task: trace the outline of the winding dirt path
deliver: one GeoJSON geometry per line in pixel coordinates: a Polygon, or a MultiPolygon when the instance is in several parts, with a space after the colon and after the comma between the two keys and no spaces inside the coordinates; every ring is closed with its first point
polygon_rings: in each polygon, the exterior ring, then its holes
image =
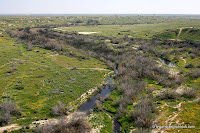
{"type": "Polygon", "coordinates": [[[179,39],[183,29],[188,29],[186,28],[191,29],[194,27],[181,27],[180,29],[179,27],[179,32],[177,36],[177,40],[181,40],[179,39]]]}
{"type": "Polygon", "coordinates": [[[182,57],[180,58],[184,61],[185,65],[187,63],[185,59],[182,57]]]}
{"type": "MultiPolygon", "coordinates": [[[[177,118],[180,112],[184,110],[181,109],[182,102],[181,102],[172,108],[177,109],[179,110],[175,112],[174,112],[168,117],[167,118],[165,121],[165,125],[162,126],[171,126],[176,118],[177,118]]],[[[165,130],[167,129],[163,128],[154,128],[156,129],[152,129],[151,133],[164,133],[166,132],[165,130]]],[[[153,123],[154,125],[159,124],[158,122],[158,120],[164,117],[165,117],[165,113],[164,112],[160,112],[162,113],[157,117],[159,118],[155,119],[153,123]]],[[[165,106],[168,107],[169,105],[168,106],[165,102],[165,104],[160,107],[160,108],[164,108],[165,106]]],[[[180,120],[176,120],[175,122],[176,124],[180,124],[179,121],[180,120]]],[[[161,125],[157,125],[159,126],[161,125]]]]}
{"type": "Polygon", "coordinates": [[[180,27],[179,32],[177,36],[177,39],[178,41],[182,32],[183,28],[181,28],[180,27]]]}

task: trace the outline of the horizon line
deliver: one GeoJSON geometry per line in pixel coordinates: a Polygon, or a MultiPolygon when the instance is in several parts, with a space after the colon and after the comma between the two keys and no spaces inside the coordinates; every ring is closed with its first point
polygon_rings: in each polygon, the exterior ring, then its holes
{"type": "Polygon", "coordinates": [[[190,15],[200,15],[200,14],[181,14],[177,13],[179,14],[173,13],[168,13],[170,14],[166,13],[160,13],[162,14],[156,13],[66,13],[68,14],[62,13],[15,13],[17,14],[11,13],[3,13],[1,14],[0,12],[0,16],[18,16],[16,15],[23,16],[32,16],[36,15],[34,16],[41,15],[52,15],[59,16],[57,15],[61,16],[64,15],[62,16],[71,15],[82,15],[80,16],[85,15],[187,15],[185,16],[190,15]]]}

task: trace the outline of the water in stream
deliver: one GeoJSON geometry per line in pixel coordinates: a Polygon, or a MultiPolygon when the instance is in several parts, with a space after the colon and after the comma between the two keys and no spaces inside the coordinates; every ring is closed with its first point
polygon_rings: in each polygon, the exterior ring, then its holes
{"type": "Polygon", "coordinates": [[[120,133],[120,128],[121,126],[119,122],[118,123],[118,118],[115,118],[113,122],[114,123],[113,128],[113,132],[116,133],[120,133]]]}
{"type": "MultiPolygon", "coordinates": [[[[102,99],[103,99],[112,92],[113,88],[113,86],[114,82],[111,80],[112,76],[107,79],[107,83],[105,87],[101,88],[101,90],[95,95],[90,99],[81,105],[79,109],[78,108],[78,112],[83,112],[87,114],[91,113],[90,112],[90,110],[92,110],[96,107],[95,105],[95,101],[99,99],[99,98],[102,99]]],[[[121,127],[118,121],[117,122],[117,118],[116,117],[113,121],[113,129],[114,133],[120,133],[120,127],[121,127]]]]}
{"type": "Polygon", "coordinates": [[[109,88],[109,85],[106,85],[105,88],[102,88],[99,93],[94,96],[86,102],[81,105],[78,111],[81,112],[86,112],[88,114],[91,109],[92,111],[95,107],[95,101],[99,99],[99,97],[103,99],[104,98],[111,93],[112,90],[109,88]]]}
{"type": "Polygon", "coordinates": [[[170,67],[176,67],[176,65],[175,65],[169,61],[161,58],[158,59],[164,64],[169,66],[170,67]]]}

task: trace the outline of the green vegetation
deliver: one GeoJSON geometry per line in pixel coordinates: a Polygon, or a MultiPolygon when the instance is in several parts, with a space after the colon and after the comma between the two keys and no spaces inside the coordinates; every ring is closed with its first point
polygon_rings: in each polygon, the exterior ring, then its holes
{"type": "Polygon", "coordinates": [[[56,101],[62,101],[69,109],[69,107],[73,108],[74,105],[69,104],[81,96],[80,95],[84,93],[90,89],[95,87],[102,81],[105,74],[110,71],[106,71],[107,67],[106,65],[93,58],[91,58],[86,61],[80,61],[76,58],[59,55],[55,52],[35,47],[33,51],[27,51],[24,45],[17,43],[12,39],[8,37],[1,37],[0,40],[0,76],[0,81],[1,87],[0,92],[0,96],[2,100],[9,99],[13,100],[21,110],[22,114],[21,119],[14,119],[13,123],[26,124],[31,122],[31,121],[49,118],[52,117],[50,109],[58,102],[56,101]],[[76,67],[76,70],[71,70],[71,67],[76,67]],[[94,68],[99,68],[99,70],[94,68]]]}
{"type": "Polygon", "coordinates": [[[117,103],[117,99],[120,98],[120,94],[121,95],[119,91],[116,89],[112,91],[111,94],[108,99],[107,98],[103,104],[103,108],[108,111],[113,113],[117,113],[117,105],[118,107],[117,103]]]}
{"type": "Polygon", "coordinates": [[[200,35],[199,37],[200,33],[200,29],[190,28],[185,28],[187,29],[183,29],[181,35],[180,36],[180,40],[187,40],[196,41],[200,41],[200,35]]]}
{"type": "Polygon", "coordinates": [[[164,39],[167,40],[171,39],[176,40],[179,32],[179,30],[167,30],[167,31],[157,35],[154,35],[154,38],[164,39]]]}
{"type": "Polygon", "coordinates": [[[112,125],[112,120],[111,115],[110,117],[107,113],[95,111],[96,112],[94,112],[90,115],[88,117],[89,122],[92,123],[92,127],[95,129],[100,129],[100,132],[105,133],[109,133],[113,132],[112,125]]]}
{"type": "MultiPolygon", "coordinates": [[[[64,32],[77,32],[75,33],[82,32],[98,32],[90,35],[95,36],[117,37],[121,38],[127,35],[130,37],[139,38],[150,39],[154,37],[161,37],[161,39],[176,39],[176,38],[178,34],[176,30],[176,29],[187,26],[196,27],[200,27],[200,26],[199,22],[195,21],[188,21],[186,20],[182,22],[173,22],[154,24],[145,24],[125,25],[104,25],[92,26],[88,26],[62,27],[56,28],[56,30],[64,32]],[[170,28],[170,30],[175,30],[175,32],[167,32],[170,28]],[[161,35],[157,36],[156,35],[158,34],[161,33],[161,35]]],[[[198,34],[195,35],[198,36],[198,34]]]]}
{"type": "MultiPolygon", "coordinates": [[[[113,132],[113,121],[116,117],[121,126],[121,132],[127,132],[141,130],[141,132],[151,129],[152,124],[156,124],[161,126],[172,125],[186,125],[195,126],[195,129],[161,129],[161,131],[174,132],[198,132],[200,126],[199,115],[200,75],[200,53],[199,48],[200,21],[199,16],[150,16],[74,16],[28,17],[0,17],[0,32],[1,33],[0,42],[0,100],[12,100],[16,104],[16,108],[20,110],[21,115],[12,115],[13,123],[17,123],[23,126],[27,126],[34,121],[52,118],[56,115],[64,115],[76,110],[81,103],[79,97],[90,89],[99,85],[111,69],[118,68],[118,73],[114,76],[115,88],[108,97],[104,99],[98,98],[98,104],[101,110],[97,109],[87,117],[94,130],[107,133],[113,132]],[[13,28],[18,30],[8,31],[12,36],[21,41],[20,43],[8,36],[5,31],[13,28]],[[28,26],[32,27],[44,25],[40,28],[33,28],[17,29],[28,26]],[[79,32],[89,32],[85,35],[79,35],[79,32]],[[58,104],[63,112],[57,112],[58,104]],[[170,67],[170,63],[175,64],[170,67]]],[[[33,129],[23,129],[27,132],[31,132],[33,129]]]]}
{"type": "Polygon", "coordinates": [[[185,27],[175,30],[171,29],[172,30],[167,30],[167,31],[160,34],[154,35],[155,38],[164,39],[177,40],[175,39],[182,40],[196,41],[200,41],[200,36],[199,38],[200,30],[200,29],[196,28],[190,27],[192,28],[183,28],[185,27]]]}

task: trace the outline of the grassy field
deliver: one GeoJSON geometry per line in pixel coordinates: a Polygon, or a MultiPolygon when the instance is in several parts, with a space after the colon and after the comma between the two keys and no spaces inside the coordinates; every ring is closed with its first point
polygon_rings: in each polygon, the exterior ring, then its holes
{"type": "Polygon", "coordinates": [[[0,37],[0,82],[1,86],[0,91],[0,99],[3,100],[9,99],[14,101],[20,109],[22,113],[22,117],[18,118],[12,118],[14,119],[13,123],[18,123],[23,125],[31,122],[31,121],[43,119],[47,118],[52,117],[50,109],[58,102],[56,101],[62,101],[67,107],[72,108],[70,103],[75,100],[91,88],[93,88],[103,81],[104,75],[109,72],[105,64],[93,58],[81,61],[76,58],[72,58],[65,56],[59,55],[55,52],[35,47],[33,51],[27,51],[23,44],[16,43],[14,40],[9,37],[0,37]],[[76,70],[71,70],[72,67],[76,67],[76,70]]]}
{"type": "MultiPolygon", "coordinates": [[[[64,32],[77,32],[75,33],[82,32],[98,32],[90,35],[97,36],[116,37],[124,37],[124,35],[129,35],[129,37],[135,37],[139,38],[150,39],[154,37],[156,35],[165,32],[170,29],[176,30],[182,27],[194,27],[199,28],[200,26],[200,25],[199,21],[186,21],[188,20],[182,21],[178,21],[177,19],[177,22],[172,22],[156,24],[144,24],[126,25],[107,25],[89,26],[82,26],[62,27],[56,28],[56,30],[64,32]]],[[[174,37],[169,39],[171,39],[176,38],[173,36],[174,37]]]]}
{"type": "Polygon", "coordinates": [[[168,30],[160,34],[155,35],[154,37],[162,39],[167,39],[180,40],[184,40],[195,41],[193,42],[197,41],[200,41],[200,36],[199,38],[200,31],[199,27],[197,28],[189,27],[191,28],[186,28],[182,27],[184,28],[173,30],[168,30]]]}

